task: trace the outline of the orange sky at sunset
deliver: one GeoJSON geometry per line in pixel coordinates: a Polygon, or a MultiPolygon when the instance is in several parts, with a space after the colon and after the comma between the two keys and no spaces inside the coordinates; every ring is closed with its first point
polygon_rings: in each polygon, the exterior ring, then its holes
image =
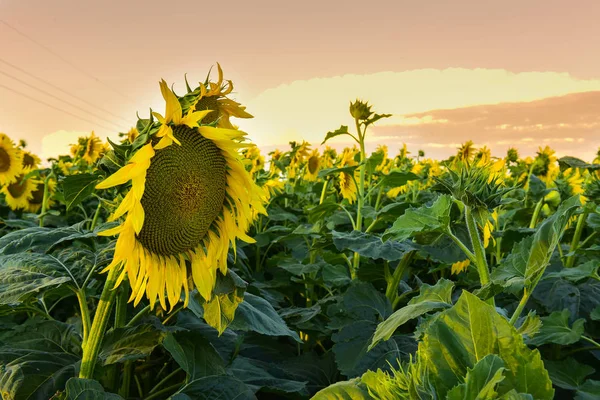
{"type": "Polygon", "coordinates": [[[149,107],[163,113],[164,105],[157,83],[163,77],[180,93],[184,91],[184,73],[193,81],[203,80],[212,64],[220,62],[227,78],[235,82],[235,96],[256,118],[238,123],[265,152],[276,147],[287,148],[287,141],[304,139],[319,144],[327,131],[349,124],[348,103],[358,97],[369,101],[377,112],[394,114],[370,131],[369,145],[388,144],[393,155],[404,142],[414,155],[419,148],[435,159],[453,154],[460,143],[471,139],[478,145],[491,147],[493,155],[502,156],[509,146],[517,146],[522,155],[534,154],[539,146],[549,145],[560,155],[570,154],[591,161],[600,145],[600,1],[530,1],[375,1],[353,3],[345,1],[257,2],[141,1],[14,1],[0,0],[0,130],[15,139],[27,139],[30,148],[44,158],[68,151],[68,144],[93,130],[103,137],[126,131],[136,122],[136,111],[146,118],[149,107]]]}

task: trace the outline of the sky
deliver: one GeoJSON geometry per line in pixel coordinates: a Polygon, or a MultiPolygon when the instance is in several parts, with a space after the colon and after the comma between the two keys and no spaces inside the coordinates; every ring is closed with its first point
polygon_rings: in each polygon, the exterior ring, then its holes
{"type": "Polygon", "coordinates": [[[327,132],[352,123],[348,111],[349,102],[357,98],[368,100],[376,112],[394,114],[391,118],[380,121],[368,134],[368,150],[385,143],[394,155],[404,142],[414,155],[420,149],[433,158],[448,157],[466,140],[490,147],[493,155],[502,156],[508,147],[517,146],[522,155],[533,155],[539,147],[549,145],[560,155],[572,155],[591,161],[600,146],[600,25],[600,2],[594,0],[573,2],[545,0],[376,1],[362,2],[305,0],[300,2],[262,1],[205,2],[182,0],[175,2],[150,1],[0,0],[0,130],[15,140],[26,139],[30,149],[45,158],[67,152],[69,144],[92,131],[102,137],[115,137],[135,124],[137,113],[146,118],[150,107],[162,113],[165,107],[157,84],[162,77],[180,93],[184,91],[184,74],[192,82],[203,81],[212,65],[219,61],[227,79],[234,80],[234,98],[243,103],[255,118],[237,123],[262,150],[286,149],[290,140],[306,140],[318,145],[327,132]]]}

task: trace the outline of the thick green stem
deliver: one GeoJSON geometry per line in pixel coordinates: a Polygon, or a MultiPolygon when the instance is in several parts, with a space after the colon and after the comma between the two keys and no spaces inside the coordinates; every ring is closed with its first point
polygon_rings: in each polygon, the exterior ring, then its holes
{"type": "Polygon", "coordinates": [[[86,341],[88,337],[90,328],[90,320],[89,309],[87,303],[87,299],[85,293],[85,288],[80,288],[75,290],[76,295],[78,300],[81,314],[83,330],[83,346],[85,346],[86,341]]]}
{"type": "Polygon", "coordinates": [[[380,186],[376,200],[375,207],[375,211],[378,211],[379,207],[380,206],[383,192],[383,188],[384,187],[380,186]]]}
{"type": "Polygon", "coordinates": [[[521,314],[525,306],[529,299],[530,295],[531,292],[526,289],[525,290],[523,296],[517,307],[510,320],[510,324],[514,326],[521,314]]]}
{"type": "MultiPolygon", "coordinates": [[[[362,225],[363,221],[362,210],[364,206],[365,194],[364,190],[366,165],[365,163],[366,155],[364,143],[364,138],[366,131],[361,133],[360,123],[357,118],[355,121],[359,140],[360,150],[360,160],[361,164],[359,168],[359,181],[357,205],[356,227],[355,230],[362,231],[362,225]]],[[[355,274],[360,265],[360,253],[354,252],[353,267],[355,274]]]]}
{"type": "Polygon", "coordinates": [[[107,277],[94,317],[91,329],[89,333],[88,339],[83,347],[83,355],[79,377],[83,379],[93,379],[93,373],[100,347],[108,322],[108,321],[115,298],[116,290],[113,290],[116,280],[120,271],[115,267],[110,270],[107,277]]]}
{"type": "Polygon", "coordinates": [[[465,218],[475,257],[476,265],[479,275],[481,285],[483,286],[490,282],[490,278],[487,261],[485,255],[485,250],[481,241],[474,217],[473,217],[471,208],[469,206],[465,206],[465,218]]]}
{"type": "Polygon", "coordinates": [[[123,373],[120,387],[118,393],[121,397],[125,398],[125,399],[129,397],[129,390],[131,383],[131,378],[133,370],[133,361],[126,361],[123,368],[123,373]]]}
{"type": "Polygon", "coordinates": [[[567,258],[566,267],[571,269],[575,263],[576,257],[575,253],[578,247],[588,214],[587,209],[581,214],[579,216],[577,222],[575,231],[570,247],[570,251],[571,255],[567,258]]]}
{"type": "Polygon", "coordinates": [[[329,181],[329,179],[326,179],[323,184],[323,186],[322,191],[320,196],[319,205],[323,204],[326,194],[329,181]]]}
{"type": "Polygon", "coordinates": [[[93,231],[97,224],[98,219],[99,217],[100,211],[102,207],[102,202],[100,198],[98,198],[98,205],[96,209],[95,213],[91,222],[90,229],[92,231],[93,231]]]}
{"type": "Polygon", "coordinates": [[[39,226],[42,227],[44,226],[44,221],[45,215],[47,211],[49,191],[49,181],[52,175],[52,173],[51,173],[45,178],[44,183],[44,187],[40,217],[39,222],[39,226]]]}
{"type": "Polygon", "coordinates": [[[542,198],[536,205],[532,218],[529,225],[529,228],[532,229],[536,227],[540,212],[544,204],[544,199],[542,198]]]}
{"type": "Polygon", "coordinates": [[[397,297],[398,287],[403,275],[410,263],[414,255],[415,251],[410,251],[405,253],[402,258],[399,262],[391,278],[387,283],[386,296],[389,300],[391,304],[395,303],[397,297]]]}

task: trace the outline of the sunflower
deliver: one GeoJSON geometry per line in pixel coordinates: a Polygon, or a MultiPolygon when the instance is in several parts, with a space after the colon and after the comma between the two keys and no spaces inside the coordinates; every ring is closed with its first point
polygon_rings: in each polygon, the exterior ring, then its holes
{"type": "Polygon", "coordinates": [[[230,117],[245,118],[253,118],[253,116],[245,111],[245,107],[233,100],[225,97],[233,91],[233,84],[231,80],[223,81],[223,71],[217,62],[218,74],[218,81],[215,83],[207,80],[205,83],[200,83],[198,88],[190,94],[197,96],[195,100],[191,105],[189,109],[195,111],[209,111],[202,121],[206,124],[212,124],[216,122],[217,127],[229,129],[237,129],[237,127],[231,124],[230,117]]]}
{"type": "Polygon", "coordinates": [[[8,206],[13,210],[27,209],[29,205],[29,201],[33,198],[33,193],[37,188],[40,181],[32,177],[25,179],[25,174],[20,174],[15,181],[3,187],[1,192],[5,194],[5,200],[8,206]]]}
{"type": "Polygon", "coordinates": [[[307,161],[306,166],[304,177],[305,181],[316,181],[319,172],[321,167],[320,162],[320,157],[318,149],[314,149],[307,161]]]}
{"type": "Polygon", "coordinates": [[[15,147],[12,141],[7,135],[0,133],[0,185],[6,185],[14,182],[17,176],[21,174],[23,158],[22,152],[15,147]]]}
{"type": "Polygon", "coordinates": [[[95,135],[94,130],[89,137],[78,137],[78,144],[71,145],[71,155],[75,158],[79,158],[84,160],[89,164],[93,164],[99,159],[105,148],[100,138],[95,135]]]}
{"type": "Polygon", "coordinates": [[[388,163],[388,147],[385,145],[379,145],[376,151],[374,152],[377,154],[382,154],[382,159],[380,163],[376,166],[375,171],[378,172],[382,172],[386,167],[388,163]]]}
{"type": "Polygon", "coordinates": [[[458,161],[462,161],[469,162],[475,155],[476,147],[475,149],[473,141],[469,140],[470,141],[465,142],[458,150],[456,157],[458,161]]]}
{"type": "Polygon", "coordinates": [[[255,145],[251,147],[243,150],[244,159],[248,164],[250,168],[249,171],[252,176],[259,172],[263,170],[265,161],[263,156],[261,155],[260,150],[255,145]]]}
{"type": "Polygon", "coordinates": [[[127,133],[127,138],[130,143],[133,143],[135,139],[139,136],[139,133],[136,127],[132,127],[127,133]]]}
{"type": "MultiPolygon", "coordinates": [[[[357,195],[358,189],[356,184],[356,180],[354,175],[356,171],[352,172],[341,171],[339,177],[339,183],[340,193],[344,199],[347,199],[351,204],[357,199],[357,195]]],[[[349,149],[344,149],[344,153],[343,151],[340,162],[340,167],[353,166],[357,165],[357,163],[354,159],[355,154],[353,150],[349,149]]]]}
{"type": "Polygon", "coordinates": [[[337,157],[337,153],[335,149],[331,148],[330,146],[326,146],[322,156],[321,159],[321,167],[325,169],[328,168],[332,168],[335,161],[337,157]]]}
{"type": "Polygon", "coordinates": [[[22,151],[23,159],[22,163],[23,167],[23,171],[28,172],[38,168],[40,163],[41,163],[41,159],[36,155],[28,151],[22,151]]]}
{"type": "Polygon", "coordinates": [[[235,247],[238,238],[246,242],[255,242],[246,233],[255,212],[266,214],[263,204],[266,195],[253,181],[244,167],[238,150],[252,145],[243,143],[245,132],[197,124],[213,110],[195,111],[191,109],[184,117],[179,99],[162,79],[159,86],[166,103],[166,115],[154,114],[161,123],[158,133],[134,153],[127,164],[95,187],[105,189],[131,182],[131,188],[109,219],[113,220],[125,218],[119,226],[103,232],[105,236],[118,235],[113,261],[104,271],[123,267],[115,285],[119,285],[126,276],[129,280],[132,291],[130,299],[136,306],[145,294],[152,309],[158,299],[162,308],[167,309],[165,294],[171,308],[180,301],[182,288],[184,292],[184,306],[188,305],[189,277],[204,299],[210,300],[218,272],[226,273],[229,246],[235,247]]]}
{"type": "MultiPolygon", "coordinates": [[[[32,213],[37,213],[41,209],[43,201],[44,189],[44,182],[39,182],[36,187],[32,192],[31,198],[27,202],[27,207],[25,207],[25,210],[32,213]]],[[[47,208],[49,209],[54,203],[53,196],[56,191],[57,182],[51,178],[48,182],[48,189],[47,208]]]]}

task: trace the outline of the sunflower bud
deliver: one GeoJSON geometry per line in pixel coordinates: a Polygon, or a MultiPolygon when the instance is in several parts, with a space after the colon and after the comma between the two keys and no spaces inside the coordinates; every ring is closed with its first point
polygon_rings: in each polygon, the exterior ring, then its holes
{"type": "Polygon", "coordinates": [[[351,102],[349,107],[350,113],[353,118],[357,120],[366,120],[370,118],[373,113],[371,110],[371,106],[368,105],[368,102],[364,103],[358,99],[353,103],[351,102]]]}

